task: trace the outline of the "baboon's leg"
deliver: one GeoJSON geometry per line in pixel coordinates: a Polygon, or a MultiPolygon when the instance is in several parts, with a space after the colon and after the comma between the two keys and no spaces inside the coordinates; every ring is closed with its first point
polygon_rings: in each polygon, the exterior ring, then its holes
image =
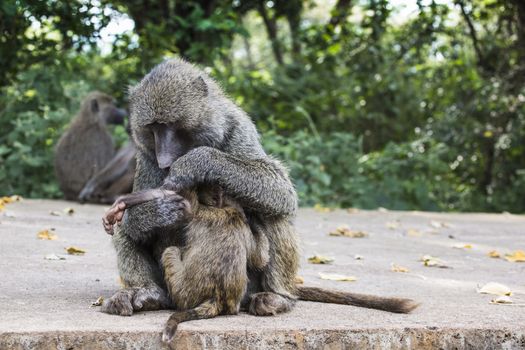
{"type": "Polygon", "coordinates": [[[266,235],[270,242],[270,259],[266,267],[262,272],[261,284],[263,292],[252,295],[249,310],[251,314],[262,316],[273,315],[291,310],[295,304],[296,296],[296,287],[294,281],[299,266],[298,243],[298,239],[297,235],[289,221],[285,219],[276,219],[265,222],[253,222],[251,226],[252,231],[266,235]]]}
{"type": "Polygon", "coordinates": [[[162,254],[161,261],[164,273],[164,279],[169,293],[173,299],[176,294],[175,288],[180,288],[184,286],[184,266],[181,257],[181,252],[179,248],[174,246],[169,246],[171,247],[166,248],[162,254]]]}

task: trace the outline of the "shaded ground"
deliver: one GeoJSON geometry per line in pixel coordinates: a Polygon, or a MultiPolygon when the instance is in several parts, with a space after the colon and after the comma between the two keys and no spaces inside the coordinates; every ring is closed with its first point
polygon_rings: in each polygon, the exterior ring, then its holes
{"type": "MultiPolygon", "coordinates": [[[[487,257],[489,251],[496,250],[503,254],[520,249],[525,251],[525,217],[507,214],[445,214],[414,212],[397,212],[361,211],[353,214],[343,210],[325,213],[303,208],[297,219],[297,226],[302,238],[303,253],[301,275],[307,285],[328,287],[373,294],[411,297],[421,302],[420,308],[410,315],[400,315],[348,306],[301,302],[293,312],[275,317],[259,318],[244,314],[237,316],[189,322],[180,326],[177,341],[177,348],[193,348],[198,346],[215,349],[234,348],[349,348],[353,347],[385,349],[426,348],[488,348],[525,349],[525,307],[516,304],[525,304],[525,263],[515,263],[487,257]],[[477,294],[476,287],[492,281],[507,284],[515,293],[512,297],[515,305],[493,305],[488,302],[496,296],[477,294]],[[370,234],[365,238],[331,237],[327,233],[343,224],[370,234]],[[336,273],[355,276],[356,282],[325,281],[319,278],[319,273],[336,273]],[[419,259],[426,254],[438,257],[450,268],[425,267],[419,259]],[[332,265],[312,265],[306,258],[316,253],[334,258],[332,265]],[[391,272],[391,263],[408,268],[410,273],[391,272]],[[452,248],[457,244],[472,244],[472,249],[452,248]],[[397,220],[399,227],[392,229],[386,225],[397,220]],[[363,256],[363,260],[356,260],[355,255],[363,256]],[[448,227],[435,227],[442,222],[448,227]]],[[[100,221],[106,207],[45,200],[26,200],[8,205],[0,218],[0,301],[2,308],[0,315],[0,348],[160,348],[160,330],[170,311],[139,313],[131,317],[107,316],[89,305],[100,296],[109,297],[119,287],[115,256],[109,237],[104,233],[100,221]],[[37,240],[38,231],[53,228],[58,240],[37,240]],[[66,255],[64,247],[75,246],[87,250],[84,256],[66,255]],[[52,253],[66,256],[65,260],[44,260],[45,256],[52,253]],[[69,216],[61,210],[73,206],[75,213],[69,216]],[[50,211],[59,211],[61,216],[50,215],[50,211]]]]}

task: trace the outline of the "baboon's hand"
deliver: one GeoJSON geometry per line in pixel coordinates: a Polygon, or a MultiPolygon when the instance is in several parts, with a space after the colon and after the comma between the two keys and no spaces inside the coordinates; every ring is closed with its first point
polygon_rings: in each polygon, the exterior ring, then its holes
{"type": "MultiPolygon", "coordinates": [[[[185,221],[191,214],[191,207],[189,202],[183,197],[178,194],[174,193],[161,198],[156,199],[145,204],[151,204],[150,209],[155,219],[155,225],[160,228],[167,227],[171,227],[185,221]]],[[[131,211],[129,215],[133,214],[131,211]]]]}
{"type": "Polygon", "coordinates": [[[103,225],[105,230],[108,234],[113,235],[114,231],[114,225],[121,222],[126,208],[126,203],[122,202],[117,199],[117,200],[105,213],[102,219],[103,225]]]}

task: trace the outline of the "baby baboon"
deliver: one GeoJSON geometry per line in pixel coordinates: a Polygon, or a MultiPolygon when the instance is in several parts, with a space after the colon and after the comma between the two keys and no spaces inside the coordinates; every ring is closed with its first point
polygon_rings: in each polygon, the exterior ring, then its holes
{"type": "Polygon", "coordinates": [[[77,200],[79,194],[89,179],[106,165],[114,156],[115,150],[112,138],[107,128],[107,124],[123,124],[125,111],[116,107],[113,98],[100,92],[92,92],[83,101],[80,112],[73,120],[69,128],[59,140],[55,149],[55,170],[59,185],[67,200],[77,200]]]}
{"type": "Polygon", "coordinates": [[[186,218],[180,221],[187,222],[183,230],[185,244],[181,247],[171,246],[163,251],[161,261],[164,271],[164,277],[170,297],[177,310],[167,321],[163,334],[163,340],[169,342],[174,337],[178,324],[185,321],[214,317],[220,315],[228,315],[237,314],[246,291],[248,282],[248,268],[260,270],[269,262],[269,244],[266,236],[252,234],[242,208],[230,198],[224,196],[221,189],[210,188],[197,191],[187,191],[183,197],[179,196],[175,192],[163,189],[145,190],[121,196],[109,210],[104,218],[104,225],[111,234],[112,226],[125,209],[144,202],[159,198],[169,198],[178,202],[186,218]]]}

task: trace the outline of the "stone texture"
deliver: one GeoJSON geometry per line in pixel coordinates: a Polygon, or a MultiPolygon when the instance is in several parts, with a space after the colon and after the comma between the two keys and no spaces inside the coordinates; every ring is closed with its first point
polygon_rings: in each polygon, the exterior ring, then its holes
{"type": "MultiPolygon", "coordinates": [[[[181,325],[173,347],[179,349],[262,349],[266,348],[291,349],[525,349],[525,263],[514,263],[486,256],[491,249],[503,254],[518,249],[525,250],[525,216],[505,214],[448,214],[413,212],[375,211],[348,212],[343,209],[323,214],[310,209],[302,209],[297,219],[297,227],[302,237],[303,255],[300,275],[305,279],[305,284],[365,293],[409,297],[421,302],[421,307],[407,316],[348,306],[302,302],[290,313],[273,317],[256,317],[244,314],[190,322],[181,325]],[[489,303],[495,296],[478,294],[475,288],[491,281],[507,284],[514,292],[512,305],[494,305],[489,303]],[[330,237],[327,233],[344,223],[352,229],[365,231],[370,235],[364,238],[330,237]],[[338,273],[357,277],[357,282],[341,282],[320,280],[319,273],[338,273]],[[426,267],[418,260],[425,254],[440,257],[449,268],[426,267]],[[332,265],[314,265],[307,263],[307,257],[317,253],[335,258],[332,265]],[[391,262],[409,268],[409,273],[391,272],[391,262]],[[457,244],[472,244],[472,249],[452,248],[457,244]],[[398,220],[399,228],[389,229],[386,224],[398,220]],[[447,227],[435,228],[436,222],[445,222],[447,227]],[[364,260],[356,260],[354,255],[361,255],[364,260]]],[[[144,349],[167,348],[160,342],[160,331],[171,311],[144,312],[128,317],[105,315],[90,305],[100,296],[109,297],[119,287],[115,255],[108,236],[104,232],[99,220],[106,207],[47,200],[26,200],[8,205],[0,217],[0,301],[2,308],[0,315],[0,349],[144,349]],[[36,239],[37,231],[53,228],[58,240],[46,241],[36,239]],[[84,256],[67,255],[64,247],[75,246],[87,250],[84,256]],[[66,260],[44,260],[45,255],[52,253],[65,256],[66,260]],[[75,210],[74,215],[67,215],[61,210],[72,206],[75,210]],[[61,216],[50,215],[51,211],[59,211],[61,216]]]]}

